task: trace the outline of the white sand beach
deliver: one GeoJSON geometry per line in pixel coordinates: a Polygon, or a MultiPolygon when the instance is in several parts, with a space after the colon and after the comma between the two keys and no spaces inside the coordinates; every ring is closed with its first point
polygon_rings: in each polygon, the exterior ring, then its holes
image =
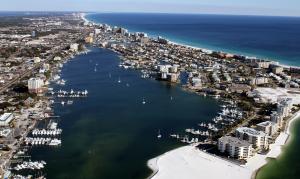
{"type": "Polygon", "coordinates": [[[277,158],[282,151],[282,146],[286,144],[290,134],[290,129],[292,122],[300,117],[300,113],[298,112],[291,118],[285,131],[281,133],[276,140],[275,143],[270,145],[270,150],[266,155],[257,154],[249,160],[246,164],[241,166],[216,156],[212,155],[200,150],[193,146],[186,146],[173,150],[153,159],[148,161],[148,167],[153,170],[153,175],[148,178],[155,179],[197,179],[201,178],[206,179],[250,179],[255,176],[256,171],[267,163],[267,158],[277,158]]]}
{"type": "Polygon", "coordinates": [[[86,17],[87,13],[80,13],[80,15],[82,19],[82,21],[83,19],[85,23],[90,23],[90,22],[86,17]]]}
{"type": "Polygon", "coordinates": [[[190,179],[209,178],[211,179],[216,178],[231,179],[236,179],[247,178],[251,177],[252,171],[246,168],[237,165],[217,157],[211,155],[199,150],[192,146],[185,146],[169,152],[161,156],[157,159],[153,159],[149,161],[148,165],[157,168],[157,173],[151,179],[190,179]]]}

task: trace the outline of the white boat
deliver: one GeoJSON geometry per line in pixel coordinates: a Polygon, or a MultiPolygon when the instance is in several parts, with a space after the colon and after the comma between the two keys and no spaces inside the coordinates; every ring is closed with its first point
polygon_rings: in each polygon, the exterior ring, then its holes
{"type": "Polygon", "coordinates": [[[160,134],[160,129],[158,132],[157,138],[159,139],[163,136],[160,134]]]}
{"type": "Polygon", "coordinates": [[[121,79],[119,77],[118,82],[119,83],[121,83],[121,79]]]}
{"type": "Polygon", "coordinates": [[[49,145],[52,146],[56,146],[61,145],[61,140],[57,139],[54,139],[50,141],[49,145]]]}
{"type": "Polygon", "coordinates": [[[60,76],[59,75],[55,75],[53,78],[53,81],[56,81],[60,79],[60,76]]]}
{"type": "Polygon", "coordinates": [[[68,100],[67,103],[69,105],[73,104],[73,101],[72,100],[68,100]]]}
{"type": "Polygon", "coordinates": [[[59,85],[65,85],[66,81],[62,79],[60,80],[58,80],[57,83],[59,85]]]}
{"type": "Polygon", "coordinates": [[[142,104],[146,104],[145,98],[144,100],[143,98],[142,104]]]}

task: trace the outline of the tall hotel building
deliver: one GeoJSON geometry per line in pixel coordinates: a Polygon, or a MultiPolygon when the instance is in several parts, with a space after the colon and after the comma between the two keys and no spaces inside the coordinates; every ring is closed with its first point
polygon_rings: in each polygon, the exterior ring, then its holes
{"type": "Polygon", "coordinates": [[[42,87],[44,84],[43,80],[39,78],[30,78],[28,81],[28,89],[30,93],[42,93],[43,91],[42,87]]]}

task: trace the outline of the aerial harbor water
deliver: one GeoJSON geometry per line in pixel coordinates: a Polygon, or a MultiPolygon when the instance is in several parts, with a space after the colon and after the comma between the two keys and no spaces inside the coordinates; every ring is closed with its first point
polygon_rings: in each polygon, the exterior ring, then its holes
{"type": "Polygon", "coordinates": [[[202,178],[221,179],[297,179],[300,175],[300,136],[300,17],[289,17],[148,13],[95,13],[73,12],[19,12],[1,11],[0,16],[0,162],[0,178],[60,178],[157,179],[197,179],[202,178]]]}
{"type": "Polygon", "coordinates": [[[146,178],[151,172],[146,165],[147,160],[179,146],[179,142],[169,137],[169,133],[183,133],[185,128],[195,127],[199,123],[203,121],[209,121],[215,116],[219,109],[219,102],[211,98],[206,98],[184,91],[179,87],[149,79],[142,79],[140,73],[136,71],[123,69],[118,67],[120,59],[114,52],[105,49],[91,48],[91,52],[86,55],[79,55],[64,65],[61,76],[66,82],[65,86],[53,85],[54,90],[72,89],[77,90],[88,89],[89,97],[74,99],[73,105],[63,105],[55,102],[54,113],[59,116],[59,127],[63,129],[61,147],[48,149],[44,147],[32,148],[31,152],[32,160],[44,160],[48,163],[46,169],[47,178],[129,178],[146,178]],[[162,136],[158,140],[158,130],[162,136]]]}
{"type": "MultiPolygon", "coordinates": [[[[193,46],[253,56],[266,58],[278,61],[283,64],[300,66],[300,18],[292,17],[269,17],[247,16],[233,16],[211,15],[190,15],[168,14],[112,14],[108,13],[106,14],[91,14],[87,15],[88,19],[94,22],[120,26],[127,28],[132,31],[145,32],[152,36],[156,36],[161,35],[175,42],[193,46]]],[[[294,127],[293,136],[291,141],[282,154],[278,159],[274,160],[264,167],[258,174],[258,179],[279,178],[296,178],[300,175],[298,170],[300,163],[299,154],[299,137],[297,137],[300,130],[300,122],[296,121],[294,127]]]]}

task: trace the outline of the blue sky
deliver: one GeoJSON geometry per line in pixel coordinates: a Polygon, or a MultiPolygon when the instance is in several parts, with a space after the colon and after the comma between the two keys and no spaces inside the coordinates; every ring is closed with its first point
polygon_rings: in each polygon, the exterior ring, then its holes
{"type": "Polygon", "coordinates": [[[152,12],[175,13],[182,13],[227,14],[236,14],[259,15],[265,15],[300,16],[300,0],[2,0],[0,10],[13,11],[86,11],[109,12],[152,12]]]}

